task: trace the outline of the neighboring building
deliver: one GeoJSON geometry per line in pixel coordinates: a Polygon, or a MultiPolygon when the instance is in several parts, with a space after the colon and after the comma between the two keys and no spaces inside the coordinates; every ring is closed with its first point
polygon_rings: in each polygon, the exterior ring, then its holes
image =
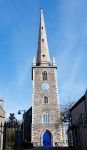
{"type": "Polygon", "coordinates": [[[47,147],[54,146],[63,146],[63,136],[65,135],[62,135],[62,126],[60,123],[60,112],[59,97],[57,81],[57,66],[54,57],[52,62],[51,64],[50,58],[47,40],[46,32],[43,14],[42,9],[41,10],[40,20],[39,35],[38,42],[37,57],[33,59],[32,74],[33,86],[32,103],[32,131],[31,136],[32,140],[31,140],[34,146],[43,146],[47,147]]]}
{"type": "Polygon", "coordinates": [[[32,117],[32,107],[24,113],[23,118],[24,122],[23,123],[23,127],[24,131],[23,136],[24,141],[29,142],[31,142],[31,131],[32,117]]]}
{"type": "Polygon", "coordinates": [[[0,150],[2,150],[3,146],[3,129],[5,117],[5,111],[3,109],[3,105],[4,101],[2,100],[0,100],[0,150]]]}
{"type": "Polygon", "coordinates": [[[72,125],[69,130],[69,135],[73,134],[72,135],[71,138],[68,138],[72,140],[70,141],[69,139],[69,145],[72,144],[78,149],[81,150],[86,150],[87,148],[87,89],[85,95],[80,98],[70,110],[71,114],[71,117],[72,125]]]}

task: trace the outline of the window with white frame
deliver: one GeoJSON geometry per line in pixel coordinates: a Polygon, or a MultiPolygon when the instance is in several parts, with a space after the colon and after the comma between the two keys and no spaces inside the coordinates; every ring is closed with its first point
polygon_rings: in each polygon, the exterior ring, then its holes
{"type": "Polygon", "coordinates": [[[51,118],[49,113],[48,112],[44,112],[42,115],[42,123],[50,123],[51,122],[51,118]]]}

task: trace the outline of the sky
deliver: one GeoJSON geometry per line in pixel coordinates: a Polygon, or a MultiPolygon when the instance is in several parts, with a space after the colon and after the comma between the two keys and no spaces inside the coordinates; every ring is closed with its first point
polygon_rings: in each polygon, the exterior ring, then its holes
{"type": "Polygon", "coordinates": [[[84,95],[87,87],[87,0],[0,0],[0,99],[4,99],[4,109],[6,113],[6,117],[8,117],[10,113],[15,113],[16,117],[18,118],[17,114],[18,110],[25,110],[29,109],[32,104],[32,62],[34,55],[35,57],[37,52],[38,38],[39,26],[40,12],[40,8],[43,8],[44,15],[47,34],[49,48],[51,60],[54,56],[58,67],[57,71],[58,75],[58,87],[59,91],[60,105],[65,105],[68,103],[76,102],[80,97],[84,95]]]}

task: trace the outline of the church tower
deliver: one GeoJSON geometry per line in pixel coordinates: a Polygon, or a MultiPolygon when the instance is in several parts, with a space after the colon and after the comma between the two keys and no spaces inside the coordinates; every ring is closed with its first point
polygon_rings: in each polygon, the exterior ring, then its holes
{"type": "Polygon", "coordinates": [[[43,12],[41,8],[40,20],[39,35],[38,42],[37,57],[33,59],[32,74],[33,85],[32,104],[32,132],[31,134],[32,138],[32,142],[34,145],[35,146],[43,146],[47,147],[59,145],[60,147],[62,144],[62,129],[60,123],[59,124],[60,114],[59,99],[58,94],[57,75],[57,68],[56,63],[54,57],[52,63],[53,64],[51,64],[48,46],[46,32],[45,26],[43,12]]]}

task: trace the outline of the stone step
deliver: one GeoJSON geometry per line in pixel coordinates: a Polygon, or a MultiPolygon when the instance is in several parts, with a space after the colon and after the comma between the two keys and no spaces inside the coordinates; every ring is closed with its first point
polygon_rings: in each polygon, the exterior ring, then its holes
{"type": "Polygon", "coordinates": [[[24,150],[76,150],[72,147],[73,148],[67,147],[53,147],[49,148],[41,147],[37,147],[39,148],[27,149],[24,150]]]}

